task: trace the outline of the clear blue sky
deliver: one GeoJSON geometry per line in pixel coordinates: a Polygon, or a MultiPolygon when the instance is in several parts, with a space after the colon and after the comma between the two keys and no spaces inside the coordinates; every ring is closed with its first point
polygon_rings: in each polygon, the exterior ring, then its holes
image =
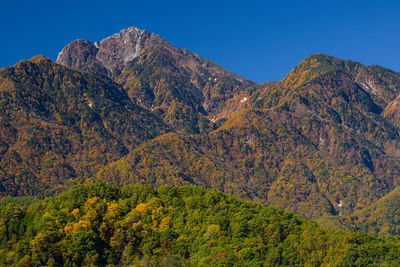
{"type": "Polygon", "coordinates": [[[72,40],[83,38],[93,41],[99,40],[129,26],[135,26],[159,34],[176,46],[185,48],[211,60],[232,71],[258,82],[281,79],[306,56],[318,52],[358,61],[364,64],[378,64],[400,72],[400,1],[351,1],[305,1],[215,1],[160,1],[156,0],[106,1],[75,1],[44,1],[8,0],[1,3],[0,67],[12,65],[22,59],[28,59],[37,54],[42,54],[54,60],[61,49],[72,40]]]}

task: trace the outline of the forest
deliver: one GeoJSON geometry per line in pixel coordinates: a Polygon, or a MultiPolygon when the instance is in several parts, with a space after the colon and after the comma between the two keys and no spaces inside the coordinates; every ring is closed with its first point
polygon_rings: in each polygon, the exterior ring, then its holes
{"type": "Polygon", "coordinates": [[[69,190],[57,196],[39,200],[31,198],[11,197],[3,198],[0,204],[0,264],[10,266],[124,266],[128,265],[145,266],[274,266],[278,265],[305,266],[361,266],[372,265],[395,266],[400,264],[400,238],[391,236],[376,237],[358,233],[322,228],[298,215],[286,212],[279,208],[267,207],[251,202],[241,200],[213,189],[206,189],[196,186],[188,186],[176,187],[164,185],[157,189],[150,185],[131,185],[120,188],[105,183],[97,182],[74,186],[69,190]]]}

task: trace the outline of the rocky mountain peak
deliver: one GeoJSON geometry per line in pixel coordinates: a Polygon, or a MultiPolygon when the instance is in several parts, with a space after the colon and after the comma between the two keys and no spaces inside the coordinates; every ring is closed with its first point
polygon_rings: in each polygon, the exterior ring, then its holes
{"type": "Polygon", "coordinates": [[[126,44],[131,43],[136,44],[141,38],[143,34],[148,33],[146,30],[143,30],[136,27],[131,27],[124,29],[119,32],[112,35],[100,41],[96,42],[95,41],[95,46],[99,48],[101,42],[102,43],[112,40],[126,44]]]}
{"type": "Polygon", "coordinates": [[[161,108],[167,113],[169,107],[174,101],[195,110],[194,112],[207,113],[221,110],[227,100],[233,98],[236,93],[249,86],[254,85],[254,83],[238,75],[232,73],[212,62],[186,50],[174,46],[158,35],[135,27],[130,27],[94,43],[86,40],[77,40],[67,45],[59,55],[57,62],[71,69],[95,71],[106,75],[121,85],[127,92],[130,98],[146,108],[155,109],[161,108]]]}
{"type": "Polygon", "coordinates": [[[159,44],[168,44],[166,41],[156,34],[152,34],[145,30],[140,29],[136,27],[130,27],[94,43],[83,39],[79,39],[68,44],[59,54],[56,62],[76,70],[93,70],[104,74],[112,78],[114,78],[120,74],[126,66],[126,63],[141,55],[142,51],[151,46],[159,44]]]}
{"type": "Polygon", "coordinates": [[[116,59],[121,61],[121,63],[130,61],[138,56],[142,50],[146,47],[147,41],[151,38],[151,34],[145,30],[140,29],[135,27],[129,27],[98,42],[95,42],[95,45],[100,51],[99,57],[105,61],[107,61],[109,57],[113,57],[116,59]]]}

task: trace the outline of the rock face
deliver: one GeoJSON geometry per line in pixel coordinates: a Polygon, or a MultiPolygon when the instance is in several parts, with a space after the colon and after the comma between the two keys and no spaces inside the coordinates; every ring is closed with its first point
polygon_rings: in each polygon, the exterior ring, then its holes
{"type": "Polygon", "coordinates": [[[93,43],[87,40],[81,39],[72,42],[62,50],[59,54],[57,59],[57,63],[67,66],[72,69],[77,70],[93,70],[100,73],[107,75],[109,72],[105,66],[96,58],[96,56],[99,50],[93,43]]]}
{"type": "Polygon", "coordinates": [[[168,43],[156,34],[152,34],[144,30],[139,29],[135,27],[130,27],[100,41],[93,43],[84,39],[79,39],[68,44],[59,54],[56,63],[63,65],[75,70],[90,70],[99,72],[105,74],[113,79],[120,74],[125,68],[127,63],[140,55],[140,52],[147,48],[157,45],[168,45],[168,43]]]}
{"type": "Polygon", "coordinates": [[[158,35],[133,27],[131,27],[95,43],[82,39],[71,42],[60,53],[56,62],[75,70],[94,71],[106,75],[121,84],[125,89],[132,100],[146,108],[153,110],[160,110],[166,122],[178,130],[185,128],[192,132],[198,130],[198,120],[203,116],[208,116],[209,120],[230,115],[231,108],[225,108],[227,103],[250,86],[256,86],[253,82],[226,70],[214,63],[184,49],[178,48],[172,45],[158,35]]]}

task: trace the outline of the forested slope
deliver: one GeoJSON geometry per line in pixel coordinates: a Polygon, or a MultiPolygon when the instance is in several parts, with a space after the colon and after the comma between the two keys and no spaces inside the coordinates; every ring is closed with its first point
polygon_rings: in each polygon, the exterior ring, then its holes
{"type": "Polygon", "coordinates": [[[358,266],[375,265],[394,266],[400,264],[400,239],[392,237],[381,238],[337,230],[323,230],[314,223],[277,208],[266,207],[249,202],[245,202],[215,190],[192,186],[177,187],[163,186],[156,190],[150,185],[132,185],[120,188],[101,183],[88,184],[77,186],[62,194],[27,206],[13,203],[9,199],[6,204],[0,203],[0,262],[5,265],[44,266],[86,265],[107,266],[146,264],[165,266],[187,265],[202,266],[206,265],[217,266],[292,265],[325,265],[358,266]]]}
{"type": "Polygon", "coordinates": [[[139,144],[167,131],[168,127],[159,118],[132,102],[119,85],[107,78],[98,76],[92,73],[85,73],[74,71],[54,63],[42,56],[38,56],[28,61],[22,61],[11,67],[0,69],[0,194],[17,195],[44,195],[61,190],[63,186],[73,183],[70,179],[83,179],[93,174],[101,167],[122,157],[139,144]]]}

